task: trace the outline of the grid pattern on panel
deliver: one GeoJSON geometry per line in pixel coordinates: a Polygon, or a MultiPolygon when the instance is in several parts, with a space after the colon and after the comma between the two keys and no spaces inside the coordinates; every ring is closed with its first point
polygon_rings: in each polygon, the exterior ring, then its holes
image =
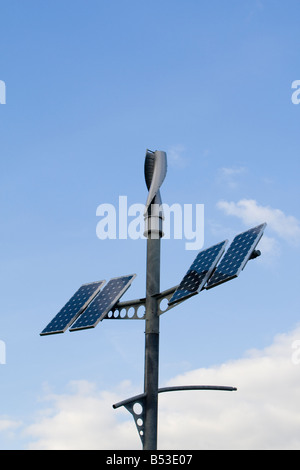
{"type": "Polygon", "coordinates": [[[200,252],[197,256],[193,263],[181,282],[179,286],[170,300],[169,305],[176,303],[197,293],[202,289],[222,255],[228,242],[227,240],[220,243],[200,252]]]}
{"type": "Polygon", "coordinates": [[[208,289],[234,278],[238,276],[246,264],[263,234],[266,224],[263,224],[237,235],[234,239],[228,250],[208,282],[206,287],[208,289]]]}
{"type": "Polygon", "coordinates": [[[78,316],[88,304],[92,301],[94,297],[101,288],[105,281],[92,282],[94,283],[85,284],[80,287],[66,304],[46,327],[42,332],[41,335],[45,335],[57,333],[62,333],[76,320],[78,316]]]}
{"type": "Polygon", "coordinates": [[[128,288],[136,275],[130,275],[117,278],[111,279],[84,312],[71,327],[70,331],[95,327],[99,321],[103,320],[107,313],[111,310],[128,288]]]}

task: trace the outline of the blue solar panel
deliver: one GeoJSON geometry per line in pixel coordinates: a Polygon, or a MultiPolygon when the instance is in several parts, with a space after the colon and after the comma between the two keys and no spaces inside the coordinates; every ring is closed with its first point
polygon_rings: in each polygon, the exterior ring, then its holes
{"type": "Polygon", "coordinates": [[[109,312],[116,304],[129,287],[136,276],[135,274],[112,279],[111,279],[88,307],[72,326],[69,331],[74,331],[82,329],[92,328],[96,326],[98,322],[102,321],[109,312]]]}
{"type": "Polygon", "coordinates": [[[177,289],[170,300],[169,305],[176,303],[200,292],[206,283],[220,259],[223,254],[228,241],[226,240],[199,253],[177,289]]]}
{"type": "Polygon", "coordinates": [[[237,277],[244,268],[263,234],[266,224],[262,224],[236,236],[220,263],[209,280],[205,288],[209,289],[237,277]]]}
{"type": "Polygon", "coordinates": [[[59,333],[63,333],[77,318],[94,298],[98,293],[105,282],[104,280],[96,282],[85,284],[80,287],[67,303],[47,326],[42,332],[41,335],[47,335],[59,333]]]}

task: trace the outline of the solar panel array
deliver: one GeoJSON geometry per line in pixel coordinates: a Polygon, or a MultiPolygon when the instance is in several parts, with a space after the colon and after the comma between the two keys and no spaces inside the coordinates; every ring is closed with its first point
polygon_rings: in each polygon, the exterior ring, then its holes
{"type": "Polygon", "coordinates": [[[263,234],[266,224],[262,224],[236,236],[222,259],[228,241],[226,240],[199,253],[178,287],[168,303],[170,306],[182,301],[198,293],[204,288],[209,289],[237,277],[244,268],[255,249],[263,234]]]}
{"type": "Polygon", "coordinates": [[[199,253],[170,300],[169,305],[174,304],[200,292],[211,275],[213,270],[219,261],[223,254],[228,241],[226,240],[199,253]]]}
{"type": "Polygon", "coordinates": [[[82,285],[71,298],[66,304],[46,327],[42,332],[41,335],[48,335],[58,333],[63,333],[77,318],[84,310],[87,306],[94,298],[100,290],[103,285],[106,281],[99,281],[91,283],[82,285]]]}
{"type": "Polygon", "coordinates": [[[99,322],[105,318],[105,317],[118,301],[123,294],[124,294],[131,284],[136,275],[130,275],[117,278],[111,279],[85,310],[77,319],[70,329],[70,331],[74,331],[82,329],[92,328],[96,326],[99,322]]]}
{"type": "Polygon", "coordinates": [[[116,304],[129,287],[136,276],[135,274],[112,279],[108,282],[102,290],[101,289],[106,281],[100,281],[82,285],[75,293],[67,303],[46,327],[40,334],[41,336],[59,333],[63,333],[72,325],[71,331],[93,327],[106,316],[109,312],[116,304]]]}
{"type": "MultiPolygon", "coordinates": [[[[262,224],[236,236],[224,256],[223,255],[228,241],[226,240],[199,253],[178,287],[169,301],[170,306],[182,301],[198,293],[204,288],[209,289],[237,277],[244,268],[253,253],[263,234],[266,224],[262,224]]],[[[41,335],[49,335],[57,333],[62,333],[71,326],[70,331],[92,328],[105,318],[130,286],[137,275],[133,274],[112,279],[102,288],[106,281],[99,281],[82,285],[41,333],[41,335]]]]}
{"type": "Polygon", "coordinates": [[[244,268],[261,238],[263,234],[266,224],[263,224],[237,235],[234,239],[232,243],[211,277],[208,282],[206,288],[209,289],[234,278],[237,277],[244,268]]]}

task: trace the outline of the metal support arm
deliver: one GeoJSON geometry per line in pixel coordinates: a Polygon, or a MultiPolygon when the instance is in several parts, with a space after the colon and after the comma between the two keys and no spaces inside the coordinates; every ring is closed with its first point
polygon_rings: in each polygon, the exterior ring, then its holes
{"type": "MultiPolygon", "coordinates": [[[[145,413],[146,393],[143,393],[117,403],[113,405],[114,410],[123,406],[131,413],[134,419],[137,429],[139,435],[143,446],[144,446],[144,431],[145,413]]],[[[231,391],[229,392],[237,391],[237,388],[233,387],[223,386],[197,385],[190,385],[188,386],[179,386],[165,387],[158,389],[158,393],[172,392],[181,391],[193,391],[197,390],[206,391],[231,391]]]]}
{"type": "MultiPolygon", "coordinates": [[[[145,320],[145,316],[146,298],[141,298],[122,302],[118,302],[114,307],[108,314],[105,319],[138,320],[145,320]]],[[[165,300],[169,301],[173,295],[176,290],[178,286],[174,286],[160,293],[153,296],[158,302],[158,314],[160,315],[175,307],[185,300],[182,301],[170,306],[168,306],[164,309],[161,305],[162,301],[165,300]]]]}

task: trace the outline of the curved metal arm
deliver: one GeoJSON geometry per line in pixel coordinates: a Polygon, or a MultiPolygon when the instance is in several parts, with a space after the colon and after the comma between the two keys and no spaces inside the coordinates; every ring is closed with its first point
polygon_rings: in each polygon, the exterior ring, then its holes
{"type": "MultiPolygon", "coordinates": [[[[144,444],[144,432],[145,410],[146,393],[143,393],[117,403],[113,405],[113,408],[116,409],[123,406],[131,413],[134,419],[142,444],[144,444]],[[141,409],[139,413],[135,408],[138,404],[141,409]]],[[[177,391],[190,391],[197,390],[220,391],[237,391],[237,388],[233,387],[224,386],[196,385],[189,385],[187,386],[179,386],[165,387],[158,389],[158,393],[172,392],[177,391]]]]}
{"type": "MultiPolygon", "coordinates": [[[[157,393],[161,393],[177,391],[192,391],[196,390],[209,391],[237,391],[237,387],[222,386],[200,385],[189,385],[187,386],[175,386],[159,388],[157,393]]],[[[127,399],[112,405],[114,409],[127,405],[131,403],[136,403],[141,401],[146,398],[146,394],[144,393],[127,399]]]]}
{"type": "Polygon", "coordinates": [[[211,386],[207,385],[203,386],[197,385],[194,385],[190,386],[177,386],[160,388],[158,391],[160,393],[176,391],[190,391],[197,390],[218,391],[228,391],[232,392],[233,391],[237,391],[237,388],[233,387],[223,386],[211,386]]]}

